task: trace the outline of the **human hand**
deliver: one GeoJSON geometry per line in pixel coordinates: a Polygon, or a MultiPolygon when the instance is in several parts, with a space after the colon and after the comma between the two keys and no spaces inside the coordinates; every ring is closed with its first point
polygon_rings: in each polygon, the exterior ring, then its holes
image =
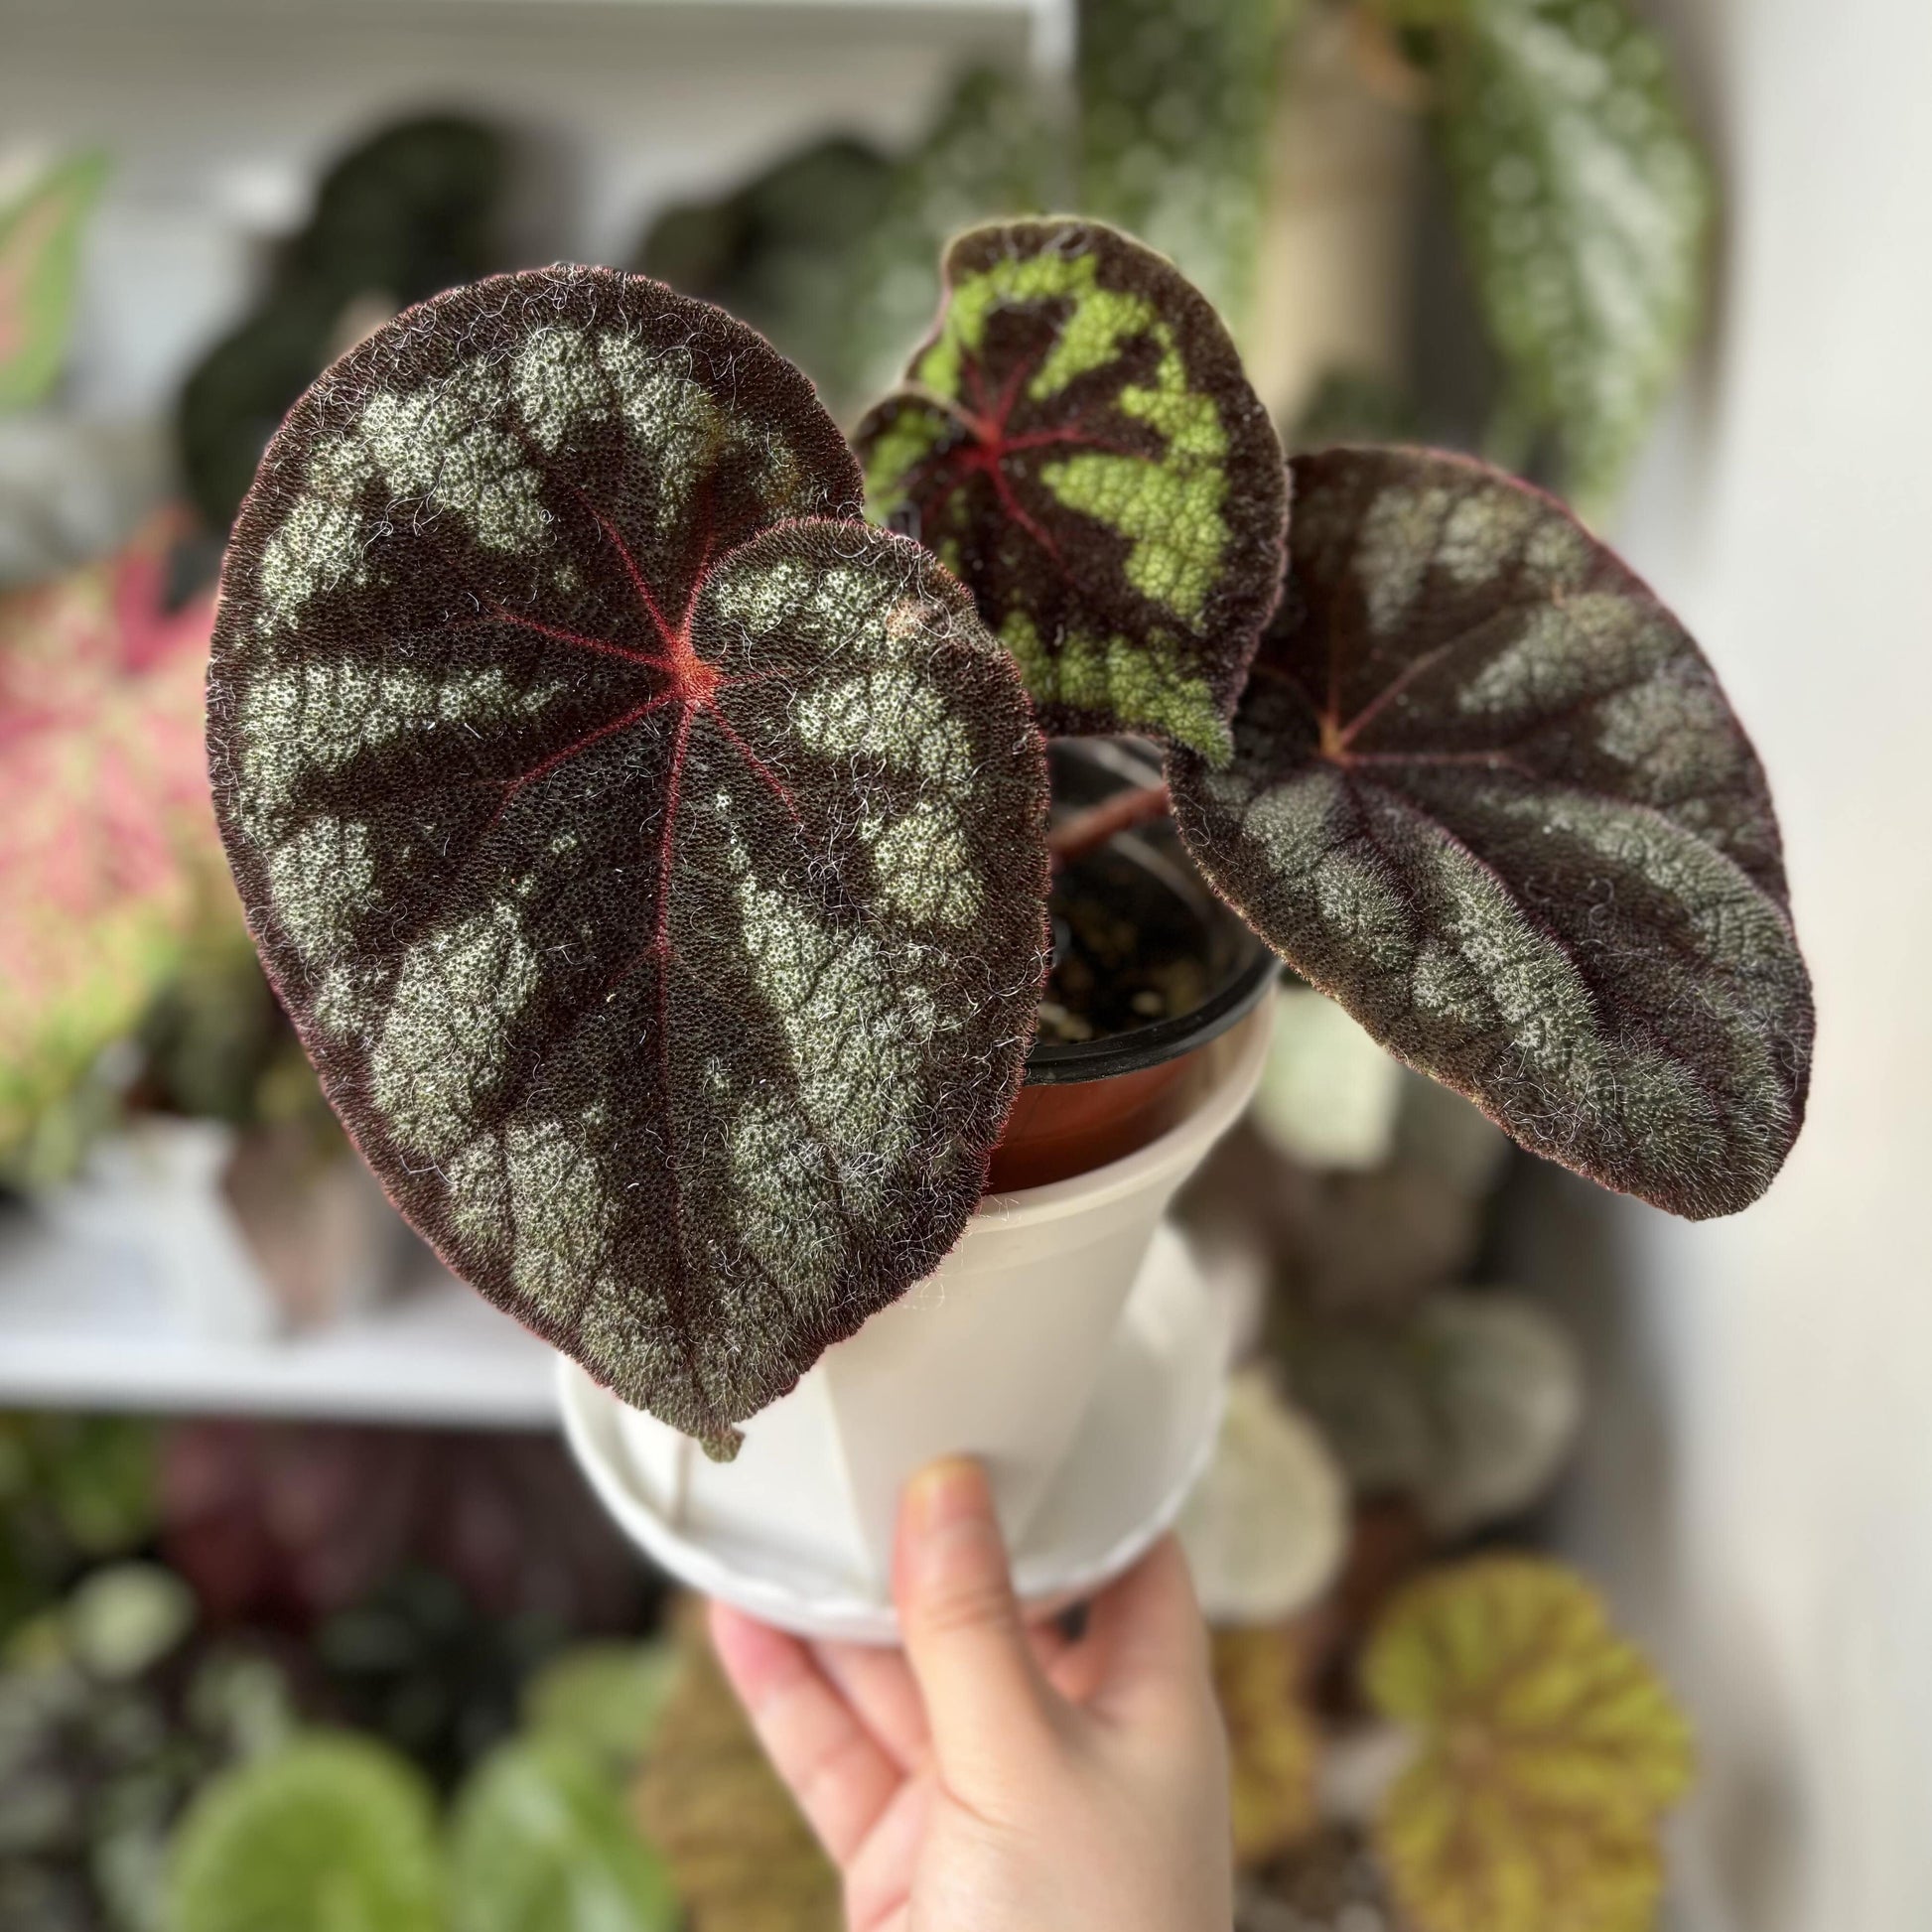
{"type": "Polygon", "coordinates": [[[910,1481],[900,1506],[894,1584],[905,1650],[802,1642],[714,1602],[710,1620],[716,1650],[766,1751],[841,1873],[850,1932],[1227,1932],[1232,1917],[1226,1748],[1208,1670],[1206,1638],[1183,1560],[1171,1537],[1095,1600],[1078,1641],[1023,1625],[987,1481],[976,1462],[949,1458],[910,1481]]]}

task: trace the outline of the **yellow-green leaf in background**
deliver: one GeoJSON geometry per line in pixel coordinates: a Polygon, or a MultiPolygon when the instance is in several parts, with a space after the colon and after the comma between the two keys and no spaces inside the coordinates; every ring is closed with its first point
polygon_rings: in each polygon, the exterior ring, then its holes
{"type": "Polygon", "coordinates": [[[62,370],[70,330],[82,227],[109,170],[105,155],[91,152],[68,158],[43,174],[0,210],[0,410],[24,407],[42,399],[62,370]]]}
{"type": "Polygon", "coordinates": [[[1319,1734],[1304,1694],[1302,1648],[1292,1627],[1274,1625],[1219,1629],[1212,1635],[1212,1674],[1229,1741],[1231,1817],[1237,1865],[1248,1868],[1269,1862],[1311,1834],[1316,1828],[1316,1776],[1319,1734]]]}
{"type": "Polygon", "coordinates": [[[458,1795],[450,1826],[450,1887],[454,1932],[673,1932],[681,1917],[663,1862],[636,1832],[615,1780],[589,1753],[557,1736],[537,1736],[501,1744],[477,1768],[458,1795]]]}
{"type": "Polygon", "coordinates": [[[1691,1780],[1689,1725],[1646,1658],[1613,1630],[1594,1591],[1566,1568],[1540,1559],[1511,1556],[1480,1559],[1433,1572],[1407,1589],[1389,1607],[1363,1658],[1363,1689],[1374,1708],[1417,1733],[1417,1754],[1383,1800],[1375,1837],[1398,1899],[1420,1932],[1647,1932],[1662,1888],[1658,1821],[1691,1780]]]}
{"type": "Polygon", "coordinates": [[[844,1924],[838,1876],[768,1762],[707,1643],[687,1624],[682,1665],[633,1795],[633,1813],[645,1835],[664,1857],[687,1915],[688,1932],[839,1932],[844,1924]]]}
{"type": "Polygon", "coordinates": [[[352,1734],[318,1731],[268,1757],[231,1768],[202,1789],[183,1819],[175,1840],[162,1921],[168,1932],[445,1932],[443,1877],[432,1795],[419,1770],[385,1746],[352,1734]]]}

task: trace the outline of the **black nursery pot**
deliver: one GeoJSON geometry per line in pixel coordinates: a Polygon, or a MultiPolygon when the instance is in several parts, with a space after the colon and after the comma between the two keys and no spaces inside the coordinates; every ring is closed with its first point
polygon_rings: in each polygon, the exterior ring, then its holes
{"type": "MultiPolygon", "coordinates": [[[[1051,894],[1056,964],[1043,1015],[1042,1033],[1030,1053],[1024,1085],[991,1162],[987,1191],[1005,1193],[1067,1179],[1137,1152],[1182,1119],[1193,1102],[1201,1050],[1251,1012],[1278,971],[1274,954],[1208,890],[1189,861],[1170,819],[1114,836],[1097,851],[1059,870],[1051,894]],[[1075,1001],[1084,1011],[1069,1023],[1061,1015],[1075,1001]],[[1092,1037],[1063,1036],[1091,1026],[1092,1037]]],[[[1071,816],[1121,791],[1158,782],[1161,765],[1144,749],[1121,740],[1058,741],[1049,748],[1055,817],[1071,816]]]]}

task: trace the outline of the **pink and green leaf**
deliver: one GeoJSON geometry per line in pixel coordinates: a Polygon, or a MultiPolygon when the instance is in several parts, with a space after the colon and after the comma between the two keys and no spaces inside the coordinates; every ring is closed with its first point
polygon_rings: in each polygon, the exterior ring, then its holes
{"type": "Polygon", "coordinates": [[[1044,758],[1018,676],[956,586],[917,546],[859,521],[857,468],[802,376],[742,324],[640,277],[558,268],[489,280],[407,311],[319,379],[272,443],[229,549],[209,696],[209,748],[223,832],[263,955],[336,1106],[397,1202],[459,1272],[632,1402],[715,1444],[940,1259],[962,1230],[1021,1076],[1043,962],[1044,758]]]}
{"type": "Polygon", "coordinates": [[[1521,1144],[1611,1186],[1693,1218],[1736,1211],[1768,1187],[1803,1122],[1814,1025],[1810,987],[1791,924],[1778,833],[1761,767],[1698,646],[1641,583],[1553,500],[1483,466],[1435,452],[1338,449],[1294,460],[1295,527],[1287,590],[1235,722],[1235,759],[1221,771],[1186,751],[1170,756],[1170,780],[1183,836],[1215,887],[1279,952],[1403,1059],[1471,1097],[1521,1144]]]}
{"type": "Polygon", "coordinates": [[[945,261],[946,302],[936,329],[909,361],[905,385],[874,409],[857,431],[872,515],[915,535],[971,588],[983,620],[1017,657],[1045,729],[1058,733],[1134,731],[1168,740],[1218,761],[1229,752],[1228,724],[1258,637],[1279,594],[1286,499],[1279,442],[1215,312],[1164,257],[1102,225],[1057,218],[981,227],[954,241],[945,261]]]}
{"type": "Polygon", "coordinates": [[[16,1144],[42,1110],[64,1096],[102,1048],[129,1033],[176,968],[195,933],[226,903],[202,742],[202,707],[213,601],[206,596],[170,612],[164,598],[166,560],[177,526],[164,517],[148,525],[120,555],[52,583],[0,598],[0,1153],[16,1144]]]}
{"type": "Polygon", "coordinates": [[[104,155],[89,153],[70,158],[49,171],[0,213],[0,410],[23,407],[42,400],[62,370],[70,331],[82,229],[105,180],[108,165],[104,155]]]}

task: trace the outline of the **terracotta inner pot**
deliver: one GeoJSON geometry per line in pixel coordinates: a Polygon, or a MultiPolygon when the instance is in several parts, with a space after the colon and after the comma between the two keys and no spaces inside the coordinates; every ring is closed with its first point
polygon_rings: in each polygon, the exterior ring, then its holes
{"type": "MultiPolygon", "coordinates": [[[[1250,1011],[1277,970],[1273,954],[1203,885],[1187,860],[1171,822],[1163,821],[1117,837],[1108,848],[1111,862],[1128,867],[1126,890],[1144,901],[1136,910],[1171,934],[1177,922],[1193,929],[1205,970],[1204,995],[1193,1009],[1085,1042],[1037,1042],[1029,1057],[1027,1078],[991,1162],[986,1191],[1004,1194],[1068,1179],[1137,1152],[1179,1123],[1196,1102],[1205,1072],[1201,1049],[1250,1011]]],[[[1058,741],[1051,749],[1055,804],[1076,811],[1160,776],[1160,766],[1137,748],[1114,741],[1058,741]]]]}

